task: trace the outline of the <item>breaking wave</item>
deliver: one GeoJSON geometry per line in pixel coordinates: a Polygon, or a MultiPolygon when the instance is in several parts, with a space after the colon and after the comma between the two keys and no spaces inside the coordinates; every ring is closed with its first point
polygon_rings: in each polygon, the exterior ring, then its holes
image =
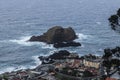
{"type": "Polygon", "coordinates": [[[31,67],[34,68],[37,66],[41,65],[41,62],[38,57],[40,56],[32,56],[32,59],[34,59],[36,65],[31,67]]]}
{"type": "Polygon", "coordinates": [[[78,39],[74,40],[77,41],[82,41],[86,39],[88,39],[92,37],[91,35],[86,35],[81,33],[77,33],[78,39]]]}

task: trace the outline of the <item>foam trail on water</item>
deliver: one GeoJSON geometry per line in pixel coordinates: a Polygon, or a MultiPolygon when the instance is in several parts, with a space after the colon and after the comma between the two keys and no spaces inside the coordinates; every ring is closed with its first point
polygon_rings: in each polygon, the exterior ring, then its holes
{"type": "Polygon", "coordinates": [[[44,49],[49,48],[49,49],[53,49],[54,48],[52,44],[48,44],[40,42],[41,43],[41,47],[44,49]]]}
{"type": "Polygon", "coordinates": [[[8,40],[11,42],[15,43],[26,46],[30,46],[40,44],[39,42],[28,42],[28,40],[29,40],[31,36],[27,36],[25,37],[21,37],[20,39],[8,40]]]}
{"type": "Polygon", "coordinates": [[[32,37],[30,36],[24,36],[26,37],[22,37],[18,39],[9,40],[10,42],[20,44],[18,45],[29,46],[40,45],[43,49],[50,48],[48,49],[53,49],[53,45],[49,44],[49,45],[45,43],[41,42],[31,42],[27,41],[32,37]]]}

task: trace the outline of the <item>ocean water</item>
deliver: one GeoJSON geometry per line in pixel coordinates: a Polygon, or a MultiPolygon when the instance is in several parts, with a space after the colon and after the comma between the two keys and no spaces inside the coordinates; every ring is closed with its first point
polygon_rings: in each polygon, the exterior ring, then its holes
{"type": "Polygon", "coordinates": [[[111,29],[107,20],[110,15],[115,14],[118,8],[120,8],[120,0],[0,0],[0,73],[4,73],[3,72],[16,70],[29,68],[33,68],[40,64],[40,62],[37,57],[42,55],[46,56],[51,54],[55,51],[61,50],[64,49],[69,50],[69,51],[78,53],[79,55],[83,55],[91,53],[92,54],[100,55],[104,54],[103,50],[108,47],[112,48],[118,46],[120,46],[120,34],[112,30],[111,29]],[[80,47],[72,47],[56,49],[51,46],[53,45],[48,45],[44,43],[38,42],[25,42],[33,35],[40,35],[44,32],[45,32],[50,28],[57,25],[67,27],[71,26],[76,32],[79,38],[76,41],[80,42],[83,45],[80,47]]]}

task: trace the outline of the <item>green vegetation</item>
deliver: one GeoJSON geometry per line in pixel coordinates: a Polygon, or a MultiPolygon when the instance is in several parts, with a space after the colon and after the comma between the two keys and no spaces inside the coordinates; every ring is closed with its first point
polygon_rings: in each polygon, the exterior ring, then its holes
{"type": "Polygon", "coordinates": [[[2,79],[3,78],[5,80],[9,80],[7,75],[3,75],[2,79]]]}

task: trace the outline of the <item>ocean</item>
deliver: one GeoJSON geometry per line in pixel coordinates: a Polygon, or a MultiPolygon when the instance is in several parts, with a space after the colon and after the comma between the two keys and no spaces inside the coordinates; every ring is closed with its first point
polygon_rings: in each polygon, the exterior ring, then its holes
{"type": "Polygon", "coordinates": [[[74,52],[79,54],[80,56],[83,55],[88,54],[103,55],[104,53],[104,49],[110,47],[108,48],[113,48],[117,46],[120,46],[120,34],[116,32],[111,29],[108,20],[109,16],[116,13],[116,12],[120,6],[120,0],[0,0],[0,73],[13,71],[21,69],[34,68],[40,64],[42,63],[38,60],[38,56],[47,56],[59,50],[69,50],[70,52],[74,52]],[[80,42],[83,45],[80,47],[73,47],[61,48],[57,49],[50,45],[40,42],[27,42],[31,36],[36,35],[40,35],[47,31],[50,28],[54,26],[58,26],[69,27],[69,26],[73,28],[78,36],[78,38],[76,41],[80,42]]]}

